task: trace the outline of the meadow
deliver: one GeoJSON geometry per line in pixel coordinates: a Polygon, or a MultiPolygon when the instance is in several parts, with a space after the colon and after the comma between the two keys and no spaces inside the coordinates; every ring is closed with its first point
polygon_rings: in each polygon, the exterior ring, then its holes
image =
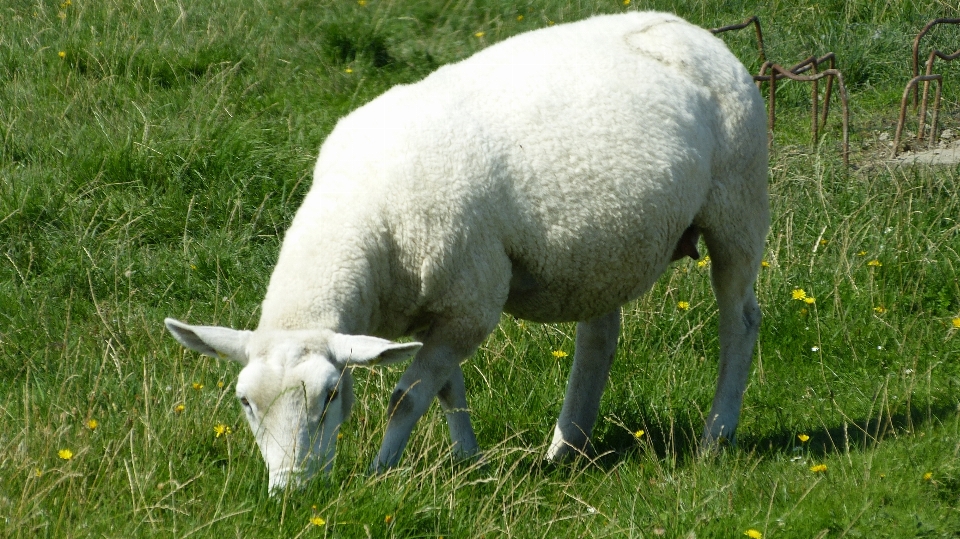
{"type": "MultiPolygon", "coordinates": [[[[194,0],[6,0],[0,8],[0,537],[742,537],[958,537],[960,531],[960,166],[895,166],[886,159],[904,85],[910,77],[910,45],[917,31],[935,17],[960,17],[956,4],[945,0],[578,0],[194,0]],[[452,461],[442,412],[435,405],[419,423],[400,467],[380,476],[365,473],[382,437],[386,400],[403,366],[356,372],[358,405],[343,431],[333,475],[274,498],[267,495],[267,472],[232,391],[239,367],[186,352],[164,331],[163,317],[252,329],[283,234],[306,191],[317,150],[338,119],[396,84],[418,81],[437,68],[518,33],[602,13],[645,9],[670,10],[708,28],[734,23],[756,13],[763,23],[768,57],[787,65],[812,54],[835,51],[851,100],[851,167],[841,163],[838,106],[816,146],[809,141],[809,86],[788,82],[778,86],[778,117],[769,176],[773,221],[757,288],[764,318],[735,448],[698,458],[697,441],[715,387],[718,346],[708,260],[676,262],[645,297],[626,305],[620,346],[594,437],[597,457],[551,466],[541,460],[559,410],[573,349],[573,324],[530,324],[508,317],[464,368],[474,424],[486,457],[482,465],[452,461]]],[[[946,65],[941,125],[960,130],[960,65],[946,65]]],[[[753,73],[760,65],[750,31],[722,36],[753,73]]],[[[960,48],[960,28],[942,26],[928,39],[946,52],[960,48]]]]}

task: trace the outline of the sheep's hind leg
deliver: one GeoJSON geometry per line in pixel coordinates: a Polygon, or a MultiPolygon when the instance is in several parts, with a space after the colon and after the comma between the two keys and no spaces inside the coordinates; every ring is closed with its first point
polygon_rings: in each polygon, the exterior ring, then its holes
{"type": "Polygon", "coordinates": [[[596,319],[577,323],[575,355],[559,419],[555,428],[553,439],[546,455],[548,459],[557,460],[574,453],[582,453],[588,449],[589,439],[597,418],[601,397],[607,381],[610,369],[616,350],[620,327],[621,314],[619,308],[612,312],[596,319]]]}
{"type": "Polygon", "coordinates": [[[718,443],[733,442],[751,366],[753,350],[759,332],[761,313],[753,288],[762,255],[763,237],[758,235],[754,242],[744,241],[751,236],[744,231],[726,230],[723,238],[709,232],[704,234],[711,260],[712,283],[719,307],[719,332],[720,348],[719,371],[717,388],[703,434],[703,449],[714,447],[718,443]],[[736,240],[732,239],[732,233],[738,236],[736,240]]]}

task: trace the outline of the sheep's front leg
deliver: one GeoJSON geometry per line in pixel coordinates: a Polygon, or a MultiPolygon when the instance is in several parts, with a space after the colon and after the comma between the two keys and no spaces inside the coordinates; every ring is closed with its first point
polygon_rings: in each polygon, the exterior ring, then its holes
{"type": "Polygon", "coordinates": [[[556,460],[576,452],[582,452],[587,449],[590,437],[598,415],[601,397],[607,381],[617,345],[619,335],[621,315],[619,309],[596,319],[578,323],[576,333],[575,355],[561,411],[547,455],[547,459],[556,460]]]}
{"type": "Polygon", "coordinates": [[[438,397],[446,413],[455,452],[459,455],[469,455],[477,452],[477,442],[470,421],[465,394],[464,382],[460,362],[473,352],[486,335],[475,324],[449,321],[443,325],[431,328],[422,348],[402,376],[390,399],[388,407],[388,421],[382,446],[370,469],[376,473],[397,465],[416,423],[429,407],[434,397],[438,397]]]}
{"type": "Polygon", "coordinates": [[[447,382],[439,391],[438,399],[446,415],[452,444],[454,456],[458,458],[467,458],[476,455],[479,451],[478,443],[472,426],[466,397],[466,393],[462,368],[457,365],[447,382]]]}

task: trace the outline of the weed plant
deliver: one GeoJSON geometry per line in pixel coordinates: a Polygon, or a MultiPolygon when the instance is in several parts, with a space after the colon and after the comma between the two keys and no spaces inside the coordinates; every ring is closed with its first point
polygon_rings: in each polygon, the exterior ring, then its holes
{"type": "MultiPolygon", "coordinates": [[[[891,166],[880,134],[892,132],[909,65],[911,37],[931,18],[960,14],[945,0],[826,1],[606,0],[577,1],[237,0],[65,0],[61,3],[7,0],[0,10],[0,535],[8,537],[735,537],[954,537],[960,534],[960,284],[960,168],[891,166]],[[854,165],[845,170],[839,158],[839,117],[833,114],[822,141],[812,148],[807,131],[809,87],[783,83],[770,174],[773,223],[757,290],[765,314],[736,448],[697,458],[697,439],[716,381],[716,310],[708,281],[709,261],[674,263],[649,294],[625,307],[622,339],[594,439],[597,457],[554,467],[541,460],[560,406],[573,348],[573,324],[536,325],[507,317],[465,368],[470,402],[485,457],[476,464],[452,462],[442,413],[434,407],[420,422],[400,467],[377,477],[365,472],[381,440],[386,399],[402,367],[357,372],[358,407],[343,432],[334,473],[301,490],[268,497],[266,470],[232,393],[238,368],[184,351],[163,329],[162,318],[253,328],[281,238],[306,190],[317,149],[338,119],[395,84],[407,83],[515,34],[596,14],[650,8],[673,11],[709,28],[760,15],[769,57],[786,65],[812,54],[836,51],[851,94],[854,165]]],[[[945,66],[944,127],[958,128],[959,67],[945,66]]],[[[753,72],[759,63],[750,33],[723,36],[753,72]]],[[[943,27],[929,38],[949,52],[960,46],[960,30],[943,27]]]]}

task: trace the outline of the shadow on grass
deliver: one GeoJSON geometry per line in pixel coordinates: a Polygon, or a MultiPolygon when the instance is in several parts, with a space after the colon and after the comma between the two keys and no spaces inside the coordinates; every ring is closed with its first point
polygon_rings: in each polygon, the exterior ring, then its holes
{"type": "MultiPolygon", "coordinates": [[[[822,457],[854,451],[864,451],[872,449],[886,439],[918,431],[928,426],[940,424],[960,414],[960,403],[945,403],[934,405],[914,405],[903,411],[891,414],[885,413],[806,431],[781,430],[758,436],[743,436],[737,440],[738,450],[762,457],[778,455],[793,455],[793,449],[803,444],[808,455],[822,457]],[[799,433],[809,436],[806,442],[800,442],[799,433]]],[[[649,454],[659,459],[673,459],[679,466],[694,460],[699,451],[703,420],[692,414],[678,415],[670,419],[668,423],[655,423],[644,427],[641,436],[623,426],[632,424],[649,425],[640,418],[644,415],[638,412],[630,421],[621,419],[594,439],[593,452],[595,465],[608,469],[627,459],[643,454],[649,454]]]]}

